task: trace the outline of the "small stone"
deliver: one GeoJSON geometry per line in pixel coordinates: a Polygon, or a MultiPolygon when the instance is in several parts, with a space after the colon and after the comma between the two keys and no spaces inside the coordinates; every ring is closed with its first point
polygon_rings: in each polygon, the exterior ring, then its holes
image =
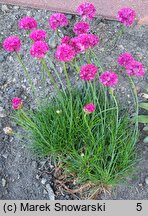
{"type": "Polygon", "coordinates": [[[6,185],[6,179],[2,178],[2,186],[5,187],[6,185]]]}
{"type": "Polygon", "coordinates": [[[49,183],[48,185],[47,183],[46,188],[48,192],[49,198],[51,200],[55,200],[55,196],[53,191],[49,183]]]}
{"type": "Polygon", "coordinates": [[[13,132],[12,128],[10,127],[7,127],[3,128],[4,133],[8,135],[12,134],[13,132]]]}
{"type": "Polygon", "coordinates": [[[67,19],[71,20],[72,19],[72,15],[70,14],[68,14],[67,17],[67,19]]]}
{"type": "Polygon", "coordinates": [[[37,162],[36,161],[32,161],[32,166],[35,170],[37,167],[37,162]]]}
{"type": "Polygon", "coordinates": [[[57,41],[55,37],[51,37],[49,41],[49,45],[51,49],[52,47],[52,49],[56,48],[57,44],[58,44],[57,41]]]}
{"type": "Polygon", "coordinates": [[[36,179],[39,180],[39,175],[36,175],[36,179]]]}
{"type": "Polygon", "coordinates": [[[148,177],[146,177],[145,180],[146,185],[148,185],[148,177]]]}
{"type": "Polygon", "coordinates": [[[41,183],[44,184],[48,181],[44,178],[42,178],[41,183]]]}
{"type": "Polygon", "coordinates": [[[44,189],[43,194],[48,194],[47,190],[44,189]]]}
{"type": "Polygon", "coordinates": [[[3,154],[2,157],[6,159],[7,159],[8,155],[9,154],[3,154]]]}
{"type": "Polygon", "coordinates": [[[19,8],[19,6],[14,6],[13,8],[14,10],[18,10],[19,8]]]}
{"type": "Polygon", "coordinates": [[[5,111],[1,106],[0,108],[0,116],[1,118],[6,117],[5,111]]]}
{"type": "Polygon", "coordinates": [[[8,5],[2,5],[1,10],[4,12],[8,12],[9,10],[10,9],[6,6],[8,5]]]}

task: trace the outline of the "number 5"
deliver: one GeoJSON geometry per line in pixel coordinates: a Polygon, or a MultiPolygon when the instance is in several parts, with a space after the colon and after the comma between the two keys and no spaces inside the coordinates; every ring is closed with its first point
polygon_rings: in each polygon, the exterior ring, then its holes
{"type": "Polygon", "coordinates": [[[137,208],[136,209],[137,211],[141,211],[142,209],[142,203],[137,203],[137,208]]]}

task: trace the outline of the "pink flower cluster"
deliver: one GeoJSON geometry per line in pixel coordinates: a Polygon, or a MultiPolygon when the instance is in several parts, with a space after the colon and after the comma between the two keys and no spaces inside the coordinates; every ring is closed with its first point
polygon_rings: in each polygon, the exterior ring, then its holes
{"type": "Polygon", "coordinates": [[[132,54],[128,53],[124,53],[120,55],[117,60],[119,65],[124,66],[122,67],[126,67],[126,65],[130,63],[133,59],[132,54]]]}
{"type": "Polygon", "coordinates": [[[85,105],[83,109],[87,114],[89,114],[95,111],[96,109],[96,108],[94,104],[90,103],[90,104],[85,105]]]}
{"type": "Polygon", "coordinates": [[[6,51],[10,52],[14,52],[14,51],[18,52],[20,50],[21,44],[21,43],[20,39],[16,36],[9,36],[9,37],[5,39],[3,43],[3,47],[6,51]]]}
{"type": "Polygon", "coordinates": [[[50,28],[54,30],[55,31],[60,27],[67,26],[68,25],[68,21],[65,15],[61,13],[55,13],[51,15],[48,21],[49,23],[50,28]]]}
{"type": "Polygon", "coordinates": [[[136,15],[136,13],[133,9],[129,8],[122,8],[122,9],[118,11],[117,18],[117,20],[122,23],[123,23],[124,26],[130,26],[134,23],[136,15]]]}
{"type": "Polygon", "coordinates": [[[103,72],[100,76],[99,78],[101,83],[105,86],[114,87],[118,82],[118,75],[116,73],[107,71],[105,72],[103,72]]]}
{"type": "Polygon", "coordinates": [[[37,29],[37,30],[32,31],[29,36],[33,41],[44,41],[46,37],[46,31],[41,29],[37,29]]]}
{"type": "Polygon", "coordinates": [[[32,17],[27,16],[25,17],[24,17],[20,20],[18,25],[19,27],[19,29],[29,30],[33,30],[37,28],[37,21],[32,17]]]}
{"type": "Polygon", "coordinates": [[[82,15],[82,20],[85,21],[86,19],[91,20],[95,17],[96,10],[93,4],[85,2],[86,3],[84,3],[80,5],[79,6],[76,11],[81,17],[82,15]]]}
{"type": "Polygon", "coordinates": [[[72,39],[73,45],[73,46],[78,54],[79,53],[86,51],[88,49],[90,49],[97,45],[99,43],[99,39],[98,36],[97,36],[93,34],[81,34],[76,37],[72,39]]]}
{"type": "Polygon", "coordinates": [[[22,109],[21,108],[23,104],[23,101],[19,98],[16,97],[12,99],[12,106],[14,110],[22,109]]]}
{"type": "Polygon", "coordinates": [[[80,22],[76,23],[73,30],[75,34],[79,35],[80,34],[86,33],[90,31],[90,25],[86,22],[80,22]]]}
{"type": "Polygon", "coordinates": [[[93,80],[98,70],[98,69],[95,65],[91,64],[86,64],[82,66],[80,70],[80,78],[85,81],[89,81],[93,80]]]}
{"type": "Polygon", "coordinates": [[[92,48],[99,43],[99,37],[93,34],[81,34],[74,38],[71,38],[67,36],[63,37],[61,41],[61,45],[58,47],[57,54],[59,60],[64,59],[64,56],[66,56],[66,59],[63,61],[70,61],[67,59],[73,59],[75,55],[85,51],[90,48],[92,48]],[[69,53],[69,58],[68,55],[68,51],[69,53]],[[68,46],[65,46],[66,44],[68,46]],[[62,46],[63,44],[64,46],[62,46]],[[64,53],[65,52],[67,53],[64,53]],[[62,57],[59,57],[60,56],[62,57]]]}
{"type": "Polygon", "coordinates": [[[71,46],[67,44],[64,43],[59,46],[58,47],[56,51],[56,59],[61,61],[63,62],[67,62],[72,60],[75,56],[75,52],[72,46],[71,46]]]}
{"type": "Polygon", "coordinates": [[[137,61],[133,58],[132,54],[128,53],[124,53],[120,55],[117,60],[119,65],[123,66],[124,68],[125,66],[126,71],[129,76],[134,76],[143,77],[145,73],[144,71],[144,67],[143,67],[142,63],[141,63],[137,61]]]}
{"type": "Polygon", "coordinates": [[[44,58],[45,55],[49,49],[48,44],[46,42],[42,41],[35,41],[30,50],[30,55],[32,55],[32,56],[37,58],[40,59],[44,58]]]}

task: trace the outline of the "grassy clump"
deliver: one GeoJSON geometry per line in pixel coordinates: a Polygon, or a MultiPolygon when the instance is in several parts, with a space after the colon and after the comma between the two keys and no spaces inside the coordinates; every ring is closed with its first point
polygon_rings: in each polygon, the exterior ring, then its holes
{"type": "Polygon", "coordinates": [[[106,90],[99,87],[95,88],[90,88],[93,86],[89,85],[83,89],[72,89],[70,93],[67,90],[66,94],[62,93],[47,102],[43,103],[33,111],[23,111],[23,109],[19,110],[16,115],[17,122],[23,127],[26,132],[26,139],[29,140],[29,145],[36,154],[40,156],[53,155],[62,161],[64,165],[63,168],[66,173],[73,173],[80,183],[91,182],[97,184],[110,185],[115,183],[126,175],[131,169],[135,161],[135,132],[129,116],[126,110],[122,111],[119,107],[119,112],[117,116],[118,111],[113,96],[106,90]],[[97,106],[95,112],[87,115],[83,110],[83,106],[91,102],[97,106]]]}

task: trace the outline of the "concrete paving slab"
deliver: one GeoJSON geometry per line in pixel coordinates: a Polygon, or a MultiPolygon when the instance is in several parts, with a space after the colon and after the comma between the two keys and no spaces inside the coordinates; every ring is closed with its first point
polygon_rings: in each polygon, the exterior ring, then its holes
{"type": "Polygon", "coordinates": [[[147,20],[148,14],[148,0],[0,0],[0,3],[17,5],[30,7],[42,9],[47,9],[53,11],[58,11],[68,13],[75,13],[76,9],[78,5],[84,2],[90,2],[94,4],[97,10],[97,15],[100,16],[111,19],[115,19],[118,10],[123,7],[129,7],[133,8],[137,12],[137,16],[138,20],[145,19],[147,20]]]}

